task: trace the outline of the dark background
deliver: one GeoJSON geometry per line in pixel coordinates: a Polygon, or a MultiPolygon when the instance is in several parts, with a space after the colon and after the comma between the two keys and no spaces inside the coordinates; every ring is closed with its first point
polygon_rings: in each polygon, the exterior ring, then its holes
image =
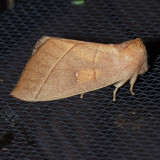
{"type": "Polygon", "coordinates": [[[136,0],[132,1],[124,0],[112,0],[102,1],[88,0],[82,5],[73,5],[70,0],[49,0],[45,1],[41,0],[19,0],[13,9],[7,10],[1,10],[0,19],[0,158],[5,160],[9,158],[15,160],[29,159],[40,160],[121,160],[127,159],[132,160],[138,159],[145,160],[156,160],[160,159],[160,0],[136,0]],[[143,39],[147,49],[150,68],[148,72],[144,75],[139,77],[134,87],[135,96],[131,95],[129,89],[129,82],[117,92],[117,102],[112,102],[114,86],[111,86],[85,94],[82,100],[79,95],[55,101],[31,103],[18,100],[10,96],[11,91],[18,80],[22,72],[25,65],[30,58],[33,47],[38,39],[45,35],[102,43],[118,43],[139,37],[143,39]]]}

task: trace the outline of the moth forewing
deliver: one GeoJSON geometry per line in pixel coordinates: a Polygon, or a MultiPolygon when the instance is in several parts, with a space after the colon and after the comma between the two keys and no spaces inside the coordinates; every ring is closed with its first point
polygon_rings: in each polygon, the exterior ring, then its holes
{"type": "Polygon", "coordinates": [[[126,83],[129,79],[131,85],[130,90],[133,95],[133,87],[138,75],[144,73],[148,70],[147,57],[147,53],[144,45],[141,39],[137,38],[137,39],[124,42],[120,44],[101,44],[81,41],[50,37],[42,37],[37,43],[33,51],[33,53],[29,61],[25,67],[23,72],[19,80],[17,85],[11,93],[12,96],[24,101],[47,101],[60,99],[72,96],[79,94],[83,95],[86,92],[92,91],[98,89],[114,84],[116,88],[115,89],[113,95],[114,102],[116,98],[116,93],[120,87],[126,83]]]}

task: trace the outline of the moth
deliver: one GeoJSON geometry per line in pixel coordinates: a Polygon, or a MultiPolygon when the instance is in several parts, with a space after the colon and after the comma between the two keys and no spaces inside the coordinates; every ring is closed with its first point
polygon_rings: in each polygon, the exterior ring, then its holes
{"type": "Polygon", "coordinates": [[[130,91],[134,96],[133,87],[136,81],[138,75],[142,75],[148,70],[147,55],[146,49],[141,39],[139,38],[121,43],[122,44],[103,44],[87,42],[75,40],[51,37],[44,36],[38,41],[33,50],[32,56],[25,67],[23,72],[17,84],[11,93],[12,96],[20,100],[33,102],[38,101],[48,101],[60,99],[72,96],[79,94],[83,95],[84,93],[95,90],[114,84],[115,88],[113,95],[113,101],[117,100],[116,99],[116,94],[119,88],[125,84],[130,79],[130,91]]]}

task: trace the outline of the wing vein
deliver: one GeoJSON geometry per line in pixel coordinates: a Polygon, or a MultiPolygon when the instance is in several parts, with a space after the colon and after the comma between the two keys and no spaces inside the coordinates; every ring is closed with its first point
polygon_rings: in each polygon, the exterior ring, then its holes
{"type": "Polygon", "coordinates": [[[76,46],[82,44],[80,43],[74,45],[62,56],[59,60],[59,62],[58,60],[56,64],[55,64],[50,72],[46,78],[43,82],[39,90],[35,96],[35,100],[37,98],[42,89],[44,85],[47,81],[49,78],[49,77],[54,70],[58,64],[62,59],[63,58],[76,46]]]}

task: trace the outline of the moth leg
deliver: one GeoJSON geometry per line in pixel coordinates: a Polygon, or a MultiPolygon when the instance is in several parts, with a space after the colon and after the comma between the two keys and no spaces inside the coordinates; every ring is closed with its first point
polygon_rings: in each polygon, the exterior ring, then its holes
{"type": "Polygon", "coordinates": [[[84,94],[85,93],[81,93],[80,98],[82,99],[84,94]]]}
{"type": "Polygon", "coordinates": [[[116,87],[113,93],[113,101],[117,100],[116,99],[116,94],[119,88],[125,84],[128,80],[128,78],[123,80],[122,80],[115,84],[114,86],[116,87]]]}
{"type": "Polygon", "coordinates": [[[136,81],[138,74],[137,73],[135,74],[134,75],[130,80],[130,86],[131,84],[130,89],[130,91],[132,95],[136,94],[133,92],[133,87],[136,81]]]}

